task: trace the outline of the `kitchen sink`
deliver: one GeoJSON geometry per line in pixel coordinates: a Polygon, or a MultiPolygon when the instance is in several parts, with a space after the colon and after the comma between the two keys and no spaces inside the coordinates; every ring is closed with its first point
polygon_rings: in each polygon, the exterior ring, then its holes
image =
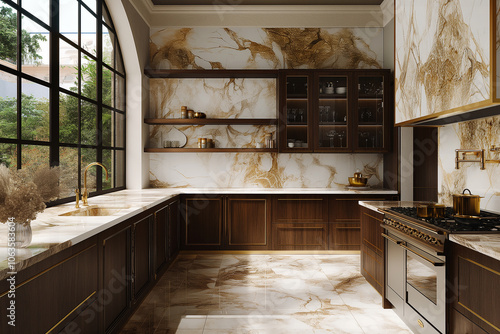
{"type": "Polygon", "coordinates": [[[124,209],[129,208],[126,206],[118,207],[91,205],[93,206],[83,207],[77,210],[72,211],[61,214],[58,216],[110,216],[115,214],[119,212],[124,209]]]}

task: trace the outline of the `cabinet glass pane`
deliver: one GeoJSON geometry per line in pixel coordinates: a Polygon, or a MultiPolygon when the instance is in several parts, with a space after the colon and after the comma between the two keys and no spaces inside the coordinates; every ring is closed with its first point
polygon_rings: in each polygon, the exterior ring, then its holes
{"type": "Polygon", "coordinates": [[[384,148],[384,130],[383,126],[384,122],[384,93],[383,89],[384,85],[384,79],[381,75],[374,77],[359,77],[358,88],[358,107],[357,112],[358,134],[358,148],[384,148]]]}
{"type": "Polygon", "coordinates": [[[308,118],[308,76],[288,76],[287,79],[286,114],[286,144],[288,148],[308,148],[308,122],[311,122],[308,118]]]}
{"type": "Polygon", "coordinates": [[[318,109],[316,110],[319,126],[317,147],[335,149],[348,147],[348,125],[349,120],[348,105],[348,78],[345,76],[319,76],[319,98],[318,109]]]}

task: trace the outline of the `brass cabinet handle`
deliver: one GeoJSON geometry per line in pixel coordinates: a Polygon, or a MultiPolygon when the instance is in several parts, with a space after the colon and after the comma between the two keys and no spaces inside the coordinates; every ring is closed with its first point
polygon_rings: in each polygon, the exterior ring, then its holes
{"type": "Polygon", "coordinates": [[[416,255],[428,262],[430,263],[434,266],[444,266],[445,263],[443,262],[436,262],[416,252],[405,245],[405,243],[400,243],[400,246],[411,252],[416,255]]]}

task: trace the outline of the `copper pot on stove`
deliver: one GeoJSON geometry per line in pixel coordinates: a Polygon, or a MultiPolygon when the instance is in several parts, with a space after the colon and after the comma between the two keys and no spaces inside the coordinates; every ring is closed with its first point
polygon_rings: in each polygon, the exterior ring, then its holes
{"type": "Polygon", "coordinates": [[[462,194],[453,194],[453,210],[456,215],[465,216],[480,216],[480,200],[482,197],[478,195],[472,195],[471,191],[467,188],[463,190],[462,194]],[[470,193],[468,194],[464,193],[467,191],[470,193]]]}
{"type": "Polygon", "coordinates": [[[417,206],[417,216],[423,218],[443,218],[445,215],[445,205],[441,204],[431,203],[427,204],[421,204],[417,206]]]}

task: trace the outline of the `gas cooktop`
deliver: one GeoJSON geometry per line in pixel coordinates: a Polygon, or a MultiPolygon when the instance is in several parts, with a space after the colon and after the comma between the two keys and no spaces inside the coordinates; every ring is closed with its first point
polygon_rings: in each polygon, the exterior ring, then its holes
{"type": "Polygon", "coordinates": [[[386,211],[391,211],[405,217],[439,228],[441,230],[451,233],[500,233],[500,215],[484,211],[480,211],[480,216],[476,217],[467,217],[454,215],[453,209],[449,207],[445,208],[445,212],[443,218],[424,218],[417,216],[417,207],[392,207],[386,211]]]}

